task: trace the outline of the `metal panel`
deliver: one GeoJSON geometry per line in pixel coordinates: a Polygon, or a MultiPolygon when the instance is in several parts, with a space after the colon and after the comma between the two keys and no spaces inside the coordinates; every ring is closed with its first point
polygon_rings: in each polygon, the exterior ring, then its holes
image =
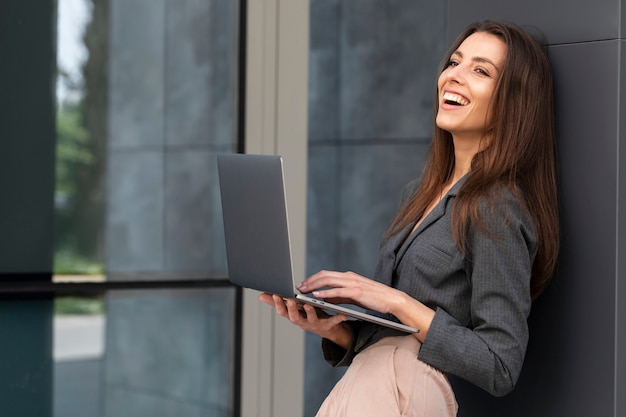
{"type": "Polygon", "coordinates": [[[459,416],[492,415],[550,417],[587,415],[614,416],[615,315],[617,216],[616,210],[617,158],[618,47],[618,40],[551,47],[550,51],[556,82],[557,121],[559,144],[562,250],[556,277],[544,295],[537,300],[530,317],[531,337],[525,366],[515,391],[504,398],[494,398],[455,380],[460,408],[459,416]]]}
{"type": "MultiPolygon", "coordinates": [[[[626,259],[626,215],[626,205],[624,201],[626,194],[626,166],[624,162],[626,155],[626,147],[623,143],[626,139],[626,132],[624,122],[626,118],[626,89],[622,87],[619,90],[619,121],[618,139],[619,143],[618,164],[618,185],[617,208],[618,222],[617,226],[618,236],[618,249],[616,306],[616,357],[615,372],[616,376],[615,387],[615,416],[626,416],[626,398],[623,394],[626,390],[626,283],[625,279],[626,259]]],[[[618,71],[621,83],[626,79],[626,66],[623,61],[626,44],[623,40],[619,42],[620,58],[618,71]]]]}
{"type": "Polygon", "coordinates": [[[467,25],[473,21],[487,19],[504,19],[513,21],[520,24],[536,26],[545,34],[550,44],[570,43],[597,40],[616,39],[620,32],[620,2],[613,0],[577,1],[563,0],[536,0],[514,1],[488,0],[475,1],[457,0],[449,0],[449,20],[448,35],[451,41],[467,25]]]}
{"type": "Polygon", "coordinates": [[[41,2],[35,14],[25,1],[3,1],[0,17],[0,47],[2,51],[2,64],[0,68],[0,105],[2,116],[0,127],[1,146],[0,157],[0,188],[2,192],[2,214],[0,218],[0,253],[0,273],[7,275],[1,280],[50,280],[54,233],[55,122],[54,77],[56,71],[55,44],[51,39],[55,11],[52,2],[41,2]]]}

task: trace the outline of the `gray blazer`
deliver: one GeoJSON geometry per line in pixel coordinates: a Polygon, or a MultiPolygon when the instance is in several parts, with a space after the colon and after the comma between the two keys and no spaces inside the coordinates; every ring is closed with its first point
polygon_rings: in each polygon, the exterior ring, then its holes
{"type": "MultiPolygon", "coordinates": [[[[466,257],[459,250],[454,241],[451,229],[451,215],[453,201],[465,179],[463,177],[423,221],[413,235],[408,236],[414,223],[401,232],[382,242],[374,279],[403,291],[436,311],[435,316],[419,354],[420,360],[444,372],[458,376],[498,396],[509,393],[514,387],[522,368],[528,340],[527,319],[531,309],[530,286],[531,269],[536,252],[536,240],[530,216],[510,191],[503,187],[491,190],[499,201],[492,209],[481,203],[478,209],[489,234],[472,227],[469,232],[471,254],[466,257]]],[[[326,339],[322,343],[325,359],[335,366],[349,365],[356,354],[384,337],[402,335],[397,331],[366,322],[349,321],[356,335],[348,352],[326,339]]],[[[416,191],[418,183],[414,181],[406,186],[403,193],[402,204],[416,191]]]]}

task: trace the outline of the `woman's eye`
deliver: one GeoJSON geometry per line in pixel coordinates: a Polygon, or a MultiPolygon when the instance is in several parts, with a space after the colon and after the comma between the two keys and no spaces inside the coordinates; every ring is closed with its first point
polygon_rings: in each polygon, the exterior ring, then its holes
{"type": "Polygon", "coordinates": [[[476,68],[476,72],[482,75],[489,76],[491,75],[484,69],[479,67],[480,68],[476,68]]]}
{"type": "Polygon", "coordinates": [[[446,66],[446,67],[457,66],[458,64],[458,62],[453,60],[449,60],[446,66]]]}

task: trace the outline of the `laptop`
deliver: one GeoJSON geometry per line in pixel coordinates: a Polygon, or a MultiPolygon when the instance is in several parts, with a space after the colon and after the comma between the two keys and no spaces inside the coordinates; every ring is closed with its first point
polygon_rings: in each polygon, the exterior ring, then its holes
{"type": "Polygon", "coordinates": [[[334,313],[342,313],[354,318],[371,322],[409,333],[417,333],[419,330],[400,323],[300,293],[297,289],[293,273],[283,169],[283,160],[281,156],[273,155],[229,154],[217,154],[217,160],[225,237],[228,272],[230,282],[240,286],[297,300],[334,313]]]}

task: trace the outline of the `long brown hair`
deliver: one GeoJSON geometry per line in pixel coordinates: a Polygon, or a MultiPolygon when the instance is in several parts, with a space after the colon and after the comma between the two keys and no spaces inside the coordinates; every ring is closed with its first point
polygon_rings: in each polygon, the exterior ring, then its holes
{"type": "MultiPolygon", "coordinates": [[[[484,21],[472,24],[456,39],[441,64],[440,73],[446,68],[452,54],[468,36],[478,31],[495,35],[507,45],[507,52],[503,69],[495,87],[490,106],[492,124],[485,126],[485,134],[491,138],[473,158],[470,170],[454,201],[452,216],[452,229],[457,245],[466,255],[470,252],[467,241],[467,233],[471,224],[482,228],[478,200],[484,198],[491,205],[497,204],[491,191],[494,185],[504,185],[519,199],[531,216],[538,244],[537,253],[532,269],[531,295],[534,299],[542,292],[552,276],[559,250],[559,227],[557,194],[556,149],[552,72],[545,47],[521,27],[507,22],[484,21]]],[[[418,190],[399,212],[389,228],[388,235],[395,234],[423,215],[427,208],[440,194],[445,184],[451,180],[455,162],[452,135],[435,125],[433,140],[418,190]]],[[[435,102],[435,116],[438,109],[438,98],[435,102]]]]}

